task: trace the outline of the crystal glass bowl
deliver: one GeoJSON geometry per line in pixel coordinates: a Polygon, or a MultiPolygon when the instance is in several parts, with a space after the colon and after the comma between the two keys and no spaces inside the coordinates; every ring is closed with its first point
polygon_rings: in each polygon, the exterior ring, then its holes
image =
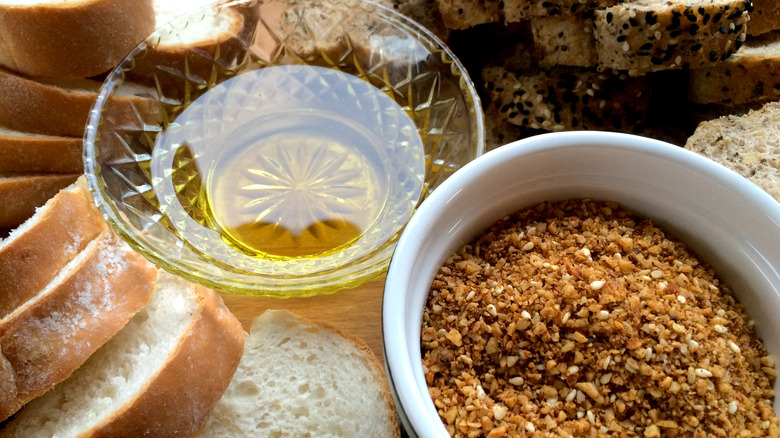
{"type": "Polygon", "coordinates": [[[421,201],[454,171],[483,153],[483,121],[477,94],[462,65],[439,40],[421,26],[389,9],[367,1],[329,0],[315,3],[295,0],[242,1],[221,2],[177,19],[157,31],[124,60],[106,80],[94,105],[85,134],[84,164],[91,191],[110,226],[135,249],[162,268],[196,282],[230,293],[283,297],[315,295],[354,286],[384,275],[400,232],[421,201]]]}

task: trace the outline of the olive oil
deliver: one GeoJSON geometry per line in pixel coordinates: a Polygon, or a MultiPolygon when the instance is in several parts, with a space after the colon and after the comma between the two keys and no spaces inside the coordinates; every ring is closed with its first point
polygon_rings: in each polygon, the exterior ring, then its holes
{"type": "Polygon", "coordinates": [[[322,271],[365,257],[396,235],[411,215],[422,193],[425,169],[424,148],[416,127],[403,107],[379,89],[360,78],[322,67],[292,65],[268,67],[244,73],[218,85],[191,103],[158,138],[153,151],[151,171],[160,208],[184,242],[218,261],[249,269],[247,259],[295,260],[302,259],[317,260],[322,271]]]}

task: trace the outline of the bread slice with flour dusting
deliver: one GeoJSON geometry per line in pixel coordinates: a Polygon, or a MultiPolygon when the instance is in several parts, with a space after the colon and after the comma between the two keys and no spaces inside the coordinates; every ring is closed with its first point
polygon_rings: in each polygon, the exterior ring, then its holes
{"type": "Polygon", "coordinates": [[[201,438],[303,437],[333,438],[366,437],[379,438],[400,436],[397,418],[387,381],[380,364],[363,342],[300,318],[287,310],[267,311],[254,320],[250,333],[246,338],[246,352],[230,385],[215,408],[201,438]]]}
{"type": "Polygon", "coordinates": [[[80,437],[194,437],[204,425],[212,408],[227,387],[242,354],[243,340],[240,322],[227,310],[217,292],[187,282],[170,274],[160,272],[154,297],[122,330],[91,357],[84,365],[51,391],[30,403],[14,417],[0,433],[0,437],[23,437],[40,436],[65,438],[80,437]]]}
{"type": "Polygon", "coordinates": [[[13,230],[7,238],[0,240],[0,319],[6,316],[41,290],[57,273],[64,265],[75,257],[96,237],[107,227],[95,206],[93,199],[87,188],[85,178],[81,177],[77,182],[61,191],[37,210],[35,214],[18,228],[13,230]]]}
{"type": "Polygon", "coordinates": [[[110,230],[106,229],[70,262],[39,292],[0,320],[0,367],[4,372],[0,373],[0,419],[4,419],[21,408],[24,404],[48,391],[56,384],[64,380],[94,352],[120,330],[134,314],[147,304],[153,293],[156,270],[143,258],[118,239],[110,230]]]}

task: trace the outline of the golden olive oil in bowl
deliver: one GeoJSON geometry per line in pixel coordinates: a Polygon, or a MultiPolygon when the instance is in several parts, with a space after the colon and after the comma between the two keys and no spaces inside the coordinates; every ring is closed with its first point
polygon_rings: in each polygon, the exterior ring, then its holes
{"type": "Polygon", "coordinates": [[[152,153],[151,172],[155,196],[175,232],[196,251],[227,265],[249,270],[256,269],[265,260],[284,261],[290,275],[304,275],[327,270],[364,258],[393,238],[408,220],[421,197],[425,173],[425,157],[422,140],[413,121],[398,103],[368,82],[337,70],[305,65],[270,66],[241,74],[218,85],[191,103],[157,139],[152,153]]]}

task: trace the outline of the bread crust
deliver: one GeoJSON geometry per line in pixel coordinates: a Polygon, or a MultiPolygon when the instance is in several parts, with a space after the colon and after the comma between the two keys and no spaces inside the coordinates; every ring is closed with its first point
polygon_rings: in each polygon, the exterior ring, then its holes
{"type": "Polygon", "coordinates": [[[74,182],[80,176],[77,174],[40,174],[36,175],[17,175],[0,178],[0,227],[14,228],[35,214],[35,208],[43,205],[58,192],[74,182]]]}
{"type": "Polygon", "coordinates": [[[643,75],[652,71],[686,68],[697,68],[713,65],[728,58],[737,51],[746,38],[746,27],[751,3],[747,0],[719,0],[711,3],[689,4],[678,2],[657,2],[638,0],[595,11],[596,38],[599,63],[603,68],[626,70],[633,76],[643,75]]]}
{"type": "Polygon", "coordinates": [[[735,55],[721,63],[708,68],[690,71],[690,80],[688,96],[691,101],[697,103],[721,103],[731,105],[737,105],[774,100],[780,99],[780,31],[775,31],[750,40],[735,55]]]}
{"type": "Polygon", "coordinates": [[[4,317],[33,296],[47,284],[65,264],[71,260],[106,228],[106,224],[97,210],[82,178],[73,190],[63,190],[46,203],[31,225],[0,248],[0,288],[2,295],[0,302],[0,318],[4,317]]]}
{"type": "Polygon", "coordinates": [[[0,3],[0,27],[3,31],[0,37],[0,65],[23,74],[40,77],[90,77],[107,71],[114,67],[137,45],[154,31],[155,25],[152,0],[70,0],[28,5],[0,3]]]}
{"type": "Polygon", "coordinates": [[[122,328],[130,318],[148,303],[152,296],[157,270],[141,256],[122,244],[108,228],[99,237],[91,252],[73,272],[45,294],[34,298],[21,306],[13,313],[0,320],[0,353],[13,371],[0,376],[0,388],[13,388],[0,405],[0,419],[5,419],[35,397],[41,395],[66,378],[94,352],[122,328]],[[116,255],[116,259],[106,260],[108,252],[116,255]]]}
{"type": "Polygon", "coordinates": [[[185,335],[159,372],[145,383],[133,399],[93,429],[89,435],[94,438],[129,437],[185,437],[196,436],[205,425],[212,409],[227,388],[242,356],[244,343],[243,330],[240,323],[225,306],[220,296],[214,291],[195,284],[195,290],[199,300],[199,313],[193,320],[185,335]]]}
{"type": "MultiPolygon", "coordinates": [[[[34,80],[0,69],[0,126],[17,131],[58,136],[83,137],[86,129],[91,108],[103,84],[93,80],[34,80]]],[[[137,93],[133,95],[114,94],[107,100],[114,125],[132,122],[138,123],[138,114],[156,122],[160,110],[154,90],[126,84],[120,86],[124,92],[137,93]],[[148,97],[140,97],[136,94],[143,94],[148,97]]]]}
{"type": "Polygon", "coordinates": [[[0,172],[34,172],[57,173],[79,173],[83,171],[82,150],[82,139],[75,137],[47,136],[4,130],[0,127],[0,172]]]}

